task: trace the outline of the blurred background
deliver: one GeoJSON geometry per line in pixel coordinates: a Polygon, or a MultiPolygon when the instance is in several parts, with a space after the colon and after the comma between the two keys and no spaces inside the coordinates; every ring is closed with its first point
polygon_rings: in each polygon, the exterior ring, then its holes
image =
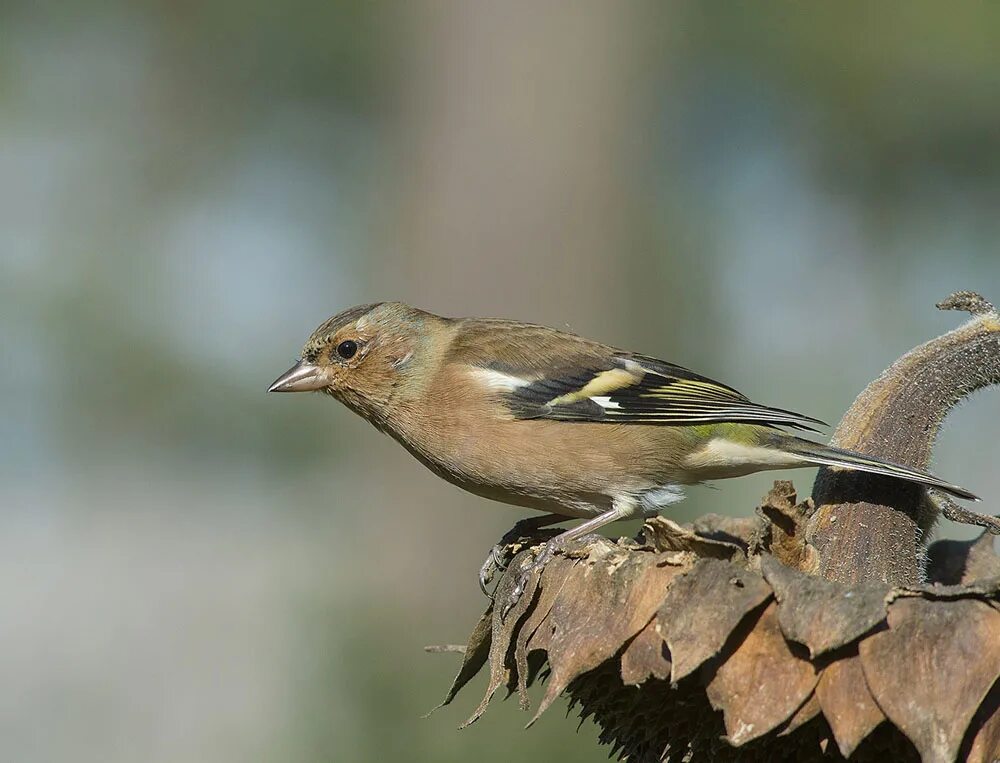
{"type": "MultiPolygon", "coordinates": [[[[483,681],[427,720],[458,666],[456,655],[424,655],[423,644],[463,641],[484,606],[475,575],[488,548],[523,512],[466,495],[428,474],[399,447],[326,398],[263,394],[319,322],[351,304],[396,298],[445,315],[493,315],[552,324],[692,367],[761,400],[836,422],[863,386],[903,352],[963,320],[932,306],[954,289],[976,289],[1000,301],[1000,4],[844,3],[805,7],[778,3],[339,2],[0,1],[0,352],[0,759],[12,761],[133,761],[604,760],[589,723],[577,734],[556,708],[527,732],[513,701],[498,705],[470,730],[454,730],[476,705],[483,681]]],[[[989,497],[1000,496],[995,443],[1000,395],[989,391],[953,414],[936,455],[936,471],[989,497]]],[[[685,520],[709,511],[749,514],[775,477],[765,474],[691,491],[677,513],[685,520]]],[[[969,530],[944,523],[941,535],[968,538],[969,530]]],[[[813,474],[802,470],[794,481],[807,494],[813,474]]]]}

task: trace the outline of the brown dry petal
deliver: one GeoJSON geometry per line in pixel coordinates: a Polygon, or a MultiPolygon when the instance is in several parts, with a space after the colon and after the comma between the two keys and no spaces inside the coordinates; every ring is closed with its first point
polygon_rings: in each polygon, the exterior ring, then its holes
{"type": "Polygon", "coordinates": [[[711,513],[702,516],[694,520],[691,525],[694,532],[701,537],[736,544],[746,548],[760,531],[762,520],[755,516],[728,516],[711,513]]]}
{"type": "Polygon", "coordinates": [[[578,565],[559,593],[547,619],[552,626],[551,639],[547,651],[551,672],[544,697],[532,722],[552,703],[574,678],[596,667],[617,653],[623,644],[636,635],[653,616],[663,599],[670,582],[682,568],[658,564],[662,561],[661,554],[619,551],[587,564],[578,565]]]}
{"type": "Polygon", "coordinates": [[[1000,599],[1000,576],[974,580],[966,584],[952,585],[939,585],[941,584],[900,586],[892,589],[886,598],[886,602],[891,605],[896,600],[906,598],[921,598],[932,600],[978,599],[988,603],[997,603],[1000,599]]]}
{"type": "Polygon", "coordinates": [[[797,496],[793,483],[787,480],[777,480],[770,491],[761,502],[758,513],[765,517],[768,523],[769,537],[765,540],[768,551],[787,566],[806,572],[814,572],[818,567],[818,559],[815,549],[806,542],[805,524],[807,517],[807,510],[811,508],[811,503],[796,504],[797,496]]]}
{"type": "Polygon", "coordinates": [[[832,730],[840,751],[844,757],[849,757],[857,747],[885,718],[868,689],[859,657],[855,653],[830,664],[823,670],[816,689],[816,694],[825,717],[832,730]]]}
{"type": "Polygon", "coordinates": [[[793,733],[799,728],[813,719],[821,713],[821,707],[815,692],[808,697],[808,699],[790,718],[779,733],[778,736],[787,736],[793,733]]]}
{"type": "Polygon", "coordinates": [[[1000,556],[994,550],[994,535],[988,532],[984,532],[976,538],[968,541],[948,540],[939,540],[929,546],[928,553],[928,578],[931,582],[949,585],[966,584],[994,577],[1000,575],[1000,556]]]}
{"type": "MultiPolygon", "coordinates": [[[[514,654],[520,707],[526,711],[530,706],[527,691],[529,673],[528,656],[530,652],[540,649],[547,649],[549,641],[533,638],[545,621],[556,599],[572,572],[572,568],[581,561],[575,557],[557,556],[547,564],[538,585],[539,592],[537,600],[524,622],[517,631],[514,654]]],[[[544,640],[551,636],[550,632],[544,631],[540,634],[544,640]]]]}
{"type": "MultiPolygon", "coordinates": [[[[978,578],[962,585],[961,588],[967,592],[967,595],[973,595],[987,601],[991,601],[997,603],[1000,598],[1000,575],[996,575],[988,578],[978,578]]],[[[935,593],[932,591],[932,597],[935,593]]]]}
{"type": "Polygon", "coordinates": [[[761,572],[773,588],[779,604],[779,620],[783,632],[789,639],[805,645],[813,658],[849,643],[871,630],[886,618],[885,596],[889,591],[888,587],[877,583],[869,583],[851,587],[806,574],[785,566],[767,553],[760,557],[761,572]]]}
{"type": "MultiPolygon", "coordinates": [[[[483,698],[474,712],[459,728],[464,728],[473,723],[481,717],[497,689],[502,685],[509,684],[513,674],[508,664],[508,656],[514,631],[519,621],[533,601],[540,577],[536,575],[530,579],[524,592],[504,618],[502,608],[492,607],[491,640],[489,652],[490,679],[483,698]]],[[[501,578],[494,593],[494,600],[500,602],[507,601],[520,576],[520,570],[532,561],[533,557],[529,549],[515,557],[508,570],[501,578]]]]}
{"type": "Polygon", "coordinates": [[[762,507],[766,506],[774,509],[785,515],[793,518],[799,513],[797,507],[797,492],[791,480],[775,480],[767,495],[765,495],[761,502],[762,507]]]}
{"type": "Polygon", "coordinates": [[[679,681],[694,671],[707,660],[719,653],[732,633],[748,613],[759,607],[772,596],[771,588],[758,576],[734,564],[713,559],[706,559],[699,562],[688,572],[678,577],[670,587],[656,616],[670,651],[672,663],[672,682],[679,681]]]}
{"type": "MultiPolygon", "coordinates": [[[[528,663],[528,658],[531,653],[538,651],[547,653],[552,640],[554,629],[550,615],[553,606],[568,582],[576,579],[583,571],[573,569],[574,565],[583,563],[591,555],[583,551],[578,551],[569,556],[557,557],[547,566],[539,583],[539,593],[537,602],[518,631],[515,647],[515,662],[520,672],[520,666],[528,663]]],[[[620,553],[613,542],[605,538],[595,538],[586,548],[597,560],[613,553],[620,553]]],[[[522,702],[526,702],[526,696],[522,696],[522,702]]]]}
{"type": "Polygon", "coordinates": [[[660,632],[660,626],[655,616],[638,635],[628,644],[621,657],[621,676],[623,684],[636,687],[651,677],[662,680],[668,679],[671,671],[671,663],[666,644],[660,632]]]}
{"type": "Polygon", "coordinates": [[[891,604],[888,617],[890,629],[876,634],[860,642],[860,655],[867,684],[883,712],[915,745],[926,763],[944,763],[955,759],[967,728],[1000,672],[1000,613],[983,602],[972,600],[935,601],[916,598],[902,598],[891,604]]]}
{"type": "Polygon", "coordinates": [[[777,617],[777,605],[772,602],[765,610],[753,628],[731,656],[720,664],[706,691],[712,706],[723,711],[729,743],[739,746],[770,732],[790,718],[803,704],[815,688],[818,676],[813,665],[793,652],[781,632],[777,617]]]}
{"type": "Polygon", "coordinates": [[[970,739],[966,739],[970,747],[967,757],[967,763],[996,763],[1000,758],[1000,682],[994,684],[988,696],[974,718],[969,733],[975,735],[970,739]]]}
{"type": "Polygon", "coordinates": [[[686,552],[701,558],[712,558],[728,560],[743,556],[743,549],[736,543],[704,537],[662,516],[658,516],[647,520],[643,526],[644,547],[651,548],[661,552],[686,552]]]}
{"type": "Polygon", "coordinates": [[[485,663],[489,655],[492,635],[492,604],[483,614],[470,635],[465,651],[462,664],[443,701],[434,710],[449,704],[457,694],[480,670],[485,663]]]}

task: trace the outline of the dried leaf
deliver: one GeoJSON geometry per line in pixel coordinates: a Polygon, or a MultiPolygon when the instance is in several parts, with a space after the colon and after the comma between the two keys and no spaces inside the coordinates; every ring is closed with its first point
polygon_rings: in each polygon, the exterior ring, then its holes
{"type": "Polygon", "coordinates": [[[757,575],[737,565],[713,559],[704,559],[696,564],[691,570],[679,576],[670,587],[656,616],[669,649],[672,662],[672,682],[679,681],[694,671],[707,660],[719,653],[732,633],[748,613],[764,604],[772,595],[771,588],[757,575]]]}
{"type": "Polygon", "coordinates": [[[778,615],[782,630],[789,639],[805,645],[813,658],[854,641],[884,621],[886,614],[885,596],[889,591],[888,587],[878,583],[867,583],[852,587],[806,574],[787,567],[768,554],[762,554],[760,560],[762,573],[773,588],[779,604],[778,615]]]}
{"type": "Polygon", "coordinates": [[[546,709],[574,678],[596,667],[611,657],[651,619],[662,601],[670,583],[681,568],[658,564],[660,555],[648,552],[622,552],[610,554],[592,563],[579,565],[568,579],[553,605],[549,615],[552,631],[547,651],[551,672],[544,697],[532,722],[546,709]]]}
{"type": "Polygon", "coordinates": [[[840,751],[844,757],[850,757],[858,746],[885,718],[871,694],[865,681],[860,659],[856,652],[823,668],[816,690],[816,694],[825,717],[832,730],[840,751]]]}
{"type": "Polygon", "coordinates": [[[859,650],[866,681],[879,706],[889,718],[914,743],[926,763],[944,763],[955,759],[967,728],[1000,672],[1000,612],[977,600],[934,601],[917,598],[902,598],[891,605],[888,617],[890,629],[873,635],[861,642],[859,650]]]}
{"type": "Polygon", "coordinates": [[[769,732],[790,718],[805,702],[816,686],[818,675],[813,665],[807,660],[795,654],[781,632],[777,617],[777,606],[773,601],[764,611],[753,628],[731,656],[720,664],[706,691],[712,706],[723,711],[729,743],[740,746],[769,732]]]}
{"type": "Polygon", "coordinates": [[[621,657],[621,680],[626,686],[639,685],[651,677],[661,680],[666,680],[670,677],[671,665],[667,646],[661,633],[658,620],[654,617],[627,646],[621,657]]]}

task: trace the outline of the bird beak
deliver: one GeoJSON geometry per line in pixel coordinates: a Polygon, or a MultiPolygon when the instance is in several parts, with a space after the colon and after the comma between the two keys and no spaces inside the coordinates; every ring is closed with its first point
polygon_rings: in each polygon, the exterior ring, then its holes
{"type": "Polygon", "coordinates": [[[268,389],[267,392],[293,392],[314,391],[322,389],[328,386],[326,375],[318,366],[300,361],[274,381],[268,389]]]}

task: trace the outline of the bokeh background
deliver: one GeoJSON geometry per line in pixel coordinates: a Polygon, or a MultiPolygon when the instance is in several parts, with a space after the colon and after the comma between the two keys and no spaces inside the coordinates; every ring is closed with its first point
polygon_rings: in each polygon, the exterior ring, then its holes
{"type": "MultiPolygon", "coordinates": [[[[393,443],[326,398],[263,394],[318,322],[351,304],[397,298],[443,314],[491,314],[560,326],[699,369],[767,402],[835,421],[867,382],[906,349],[957,324],[932,305],[953,290],[970,287],[1000,300],[1000,4],[891,3],[411,2],[10,0],[0,3],[0,758],[11,761],[135,761],[604,760],[589,724],[577,735],[556,709],[528,731],[510,701],[465,732],[454,729],[475,706],[482,683],[427,720],[458,664],[455,655],[424,655],[423,644],[462,641],[483,607],[475,575],[486,550],[521,513],[462,493],[433,477],[393,443]]],[[[952,416],[937,453],[936,470],[996,501],[1000,488],[996,464],[1000,395],[988,392],[952,416]]],[[[773,474],[692,490],[679,515],[751,511],[773,474]]],[[[806,492],[813,475],[803,470],[794,480],[806,492]]]]}

